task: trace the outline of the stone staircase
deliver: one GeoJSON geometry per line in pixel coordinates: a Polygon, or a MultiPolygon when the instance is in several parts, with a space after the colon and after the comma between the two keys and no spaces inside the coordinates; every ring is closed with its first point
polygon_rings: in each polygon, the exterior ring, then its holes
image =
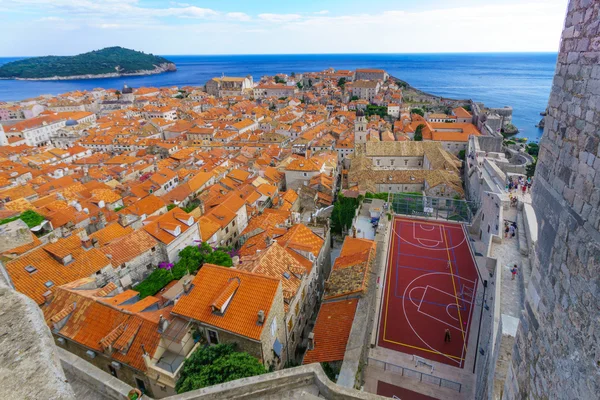
{"type": "Polygon", "coordinates": [[[529,247],[524,223],[522,210],[517,211],[517,232],[519,249],[521,254],[525,256],[529,255],[529,247]]]}

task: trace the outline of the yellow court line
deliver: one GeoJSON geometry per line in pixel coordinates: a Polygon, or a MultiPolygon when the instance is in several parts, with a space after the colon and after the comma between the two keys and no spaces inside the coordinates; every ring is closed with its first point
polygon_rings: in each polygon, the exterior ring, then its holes
{"type": "Polygon", "coordinates": [[[463,339],[463,348],[466,353],[466,341],[464,329],[462,327],[462,319],[460,310],[460,306],[458,300],[458,296],[455,283],[451,259],[446,236],[444,228],[443,230],[444,244],[445,242],[448,258],[448,264],[450,268],[451,277],[453,285],[453,289],[455,294],[455,299],[457,307],[457,311],[459,318],[459,322],[462,335],[463,339]]]}
{"type": "MultiPolygon", "coordinates": [[[[387,268],[388,269],[387,274],[388,275],[385,283],[387,287],[385,306],[384,325],[383,337],[385,341],[385,336],[387,328],[387,321],[389,301],[390,284],[391,264],[393,259],[394,252],[393,254],[394,247],[395,235],[391,235],[391,246],[388,250],[390,255],[388,259],[388,263],[387,268]]],[[[394,227],[395,229],[396,220],[393,220],[394,227]]]]}
{"type": "Polygon", "coordinates": [[[464,359],[460,357],[455,356],[443,353],[439,351],[432,350],[406,344],[389,340],[388,340],[384,338],[384,341],[396,344],[397,345],[405,346],[410,348],[427,352],[441,355],[454,359],[462,361],[464,361],[464,359]]]}

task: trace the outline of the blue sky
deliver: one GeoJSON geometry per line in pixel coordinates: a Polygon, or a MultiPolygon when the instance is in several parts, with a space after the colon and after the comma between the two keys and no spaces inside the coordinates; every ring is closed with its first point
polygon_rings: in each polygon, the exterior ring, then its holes
{"type": "Polygon", "coordinates": [[[0,38],[0,56],[69,55],[109,46],[118,45],[157,54],[246,54],[309,53],[387,53],[549,51],[557,51],[568,0],[410,0],[381,1],[329,0],[270,0],[170,1],[148,0],[0,0],[0,38]]]}

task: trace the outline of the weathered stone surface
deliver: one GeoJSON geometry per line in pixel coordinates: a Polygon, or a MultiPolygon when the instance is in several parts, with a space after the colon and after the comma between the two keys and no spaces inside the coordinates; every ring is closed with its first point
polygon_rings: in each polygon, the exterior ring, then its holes
{"type": "Polygon", "coordinates": [[[570,0],[569,7],[548,109],[545,131],[540,144],[540,153],[533,191],[533,204],[539,224],[539,238],[535,249],[534,268],[528,289],[526,306],[521,319],[503,399],[597,399],[600,392],[600,353],[598,349],[600,332],[600,231],[600,148],[600,70],[598,66],[600,1],[584,0],[570,0]]]}

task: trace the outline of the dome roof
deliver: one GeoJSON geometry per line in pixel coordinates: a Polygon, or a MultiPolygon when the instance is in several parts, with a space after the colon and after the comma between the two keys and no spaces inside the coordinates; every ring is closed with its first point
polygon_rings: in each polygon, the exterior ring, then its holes
{"type": "Polygon", "coordinates": [[[66,126],[74,126],[78,125],[78,122],[76,120],[70,119],[66,121],[66,126]]]}
{"type": "Polygon", "coordinates": [[[365,114],[363,110],[362,109],[358,109],[356,112],[356,116],[359,117],[365,116],[365,114]]]}

